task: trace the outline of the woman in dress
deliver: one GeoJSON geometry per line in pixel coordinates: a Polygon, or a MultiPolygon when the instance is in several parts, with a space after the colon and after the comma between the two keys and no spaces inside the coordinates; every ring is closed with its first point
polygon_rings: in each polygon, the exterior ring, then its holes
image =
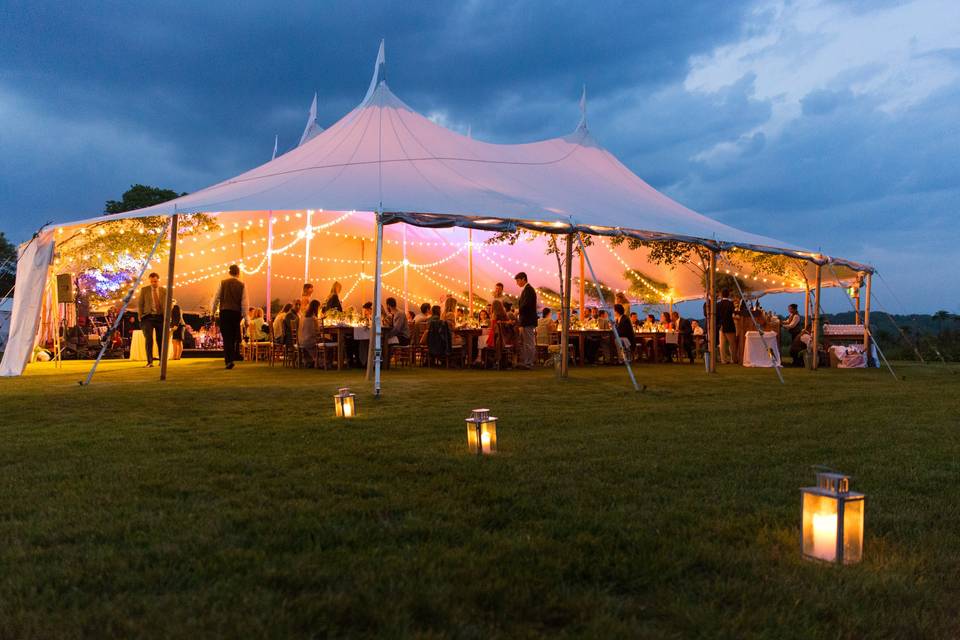
{"type": "Polygon", "coordinates": [[[185,323],[183,320],[181,308],[178,304],[174,304],[171,311],[170,330],[171,328],[171,344],[172,348],[171,359],[176,360],[181,359],[183,350],[183,344],[185,328],[185,323]]]}
{"type": "Polygon", "coordinates": [[[306,312],[298,327],[298,347],[308,354],[310,365],[314,367],[317,365],[318,348],[317,344],[320,333],[320,324],[318,316],[321,303],[317,300],[312,300],[309,304],[306,312]]]}
{"type": "Polygon", "coordinates": [[[327,298],[323,305],[322,310],[325,313],[330,310],[335,310],[342,313],[343,311],[342,304],[338,294],[342,291],[342,286],[339,282],[335,281],[332,285],[327,298]]]}
{"type": "Polygon", "coordinates": [[[448,296],[444,302],[442,318],[449,326],[452,334],[454,346],[460,346],[464,343],[462,337],[458,334],[453,332],[457,325],[457,300],[452,296],[448,296]]]}

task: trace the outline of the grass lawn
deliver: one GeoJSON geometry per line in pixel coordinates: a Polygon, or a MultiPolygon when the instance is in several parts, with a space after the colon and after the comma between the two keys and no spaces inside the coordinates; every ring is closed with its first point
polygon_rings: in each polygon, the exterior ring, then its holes
{"type": "Polygon", "coordinates": [[[301,371],[247,364],[227,373],[216,360],[172,362],[169,382],[156,383],[157,371],[107,361],[88,389],[76,384],[90,364],[32,365],[25,377],[0,381],[0,638],[416,636],[470,638],[515,637],[950,638],[960,634],[960,368],[899,366],[900,382],[886,371],[786,370],[784,387],[771,371],[727,367],[711,378],[698,366],[640,366],[636,372],[648,391],[632,393],[621,368],[575,369],[568,381],[555,380],[552,372],[388,371],[382,400],[373,401],[359,373],[301,371]],[[853,488],[867,493],[864,563],[836,568],[799,558],[800,486],[813,483],[813,464],[829,465],[854,475],[853,488]],[[499,417],[499,456],[480,459],[467,453],[464,417],[482,405],[499,417]],[[358,391],[360,416],[351,422],[333,420],[331,395],[346,383],[358,391]]]}

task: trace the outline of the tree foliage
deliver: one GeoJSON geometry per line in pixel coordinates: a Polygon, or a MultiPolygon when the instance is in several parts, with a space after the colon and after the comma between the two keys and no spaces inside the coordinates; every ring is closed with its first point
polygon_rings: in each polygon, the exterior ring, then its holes
{"type": "MultiPolygon", "coordinates": [[[[170,216],[146,216],[135,218],[98,222],[67,231],[60,229],[57,234],[57,253],[54,264],[58,272],[70,272],[78,278],[82,290],[95,304],[112,302],[122,297],[127,285],[134,280],[156,244],[158,234],[167,232],[170,216]]],[[[171,190],[134,184],[119,200],[107,200],[106,205],[107,214],[133,210],[167,201],[181,195],[171,190]]],[[[205,214],[181,215],[177,237],[186,237],[219,229],[211,217],[205,214]]],[[[169,248],[169,240],[164,236],[157,247],[157,256],[164,256],[169,248]]]]}

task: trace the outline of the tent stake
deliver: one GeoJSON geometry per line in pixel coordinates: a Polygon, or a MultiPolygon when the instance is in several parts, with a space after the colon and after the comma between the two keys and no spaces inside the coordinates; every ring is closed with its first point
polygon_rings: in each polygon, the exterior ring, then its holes
{"type": "Polygon", "coordinates": [[[631,367],[630,360],[626,355],[616,325],[612,320],[614,316],[613,309],[606,306],[606,301],[602,294],[599,284],[588,255],[586,255],[585,245],[582,238],[581,234],[577,232],[577,237],[581,254],[585,260],[595,287],[598,299],[602,307],[606,309],[611,320],[611,325],[616,344],[617,352],[622,358],[632,383],[636,391],[640,391],[641,389],[637,382],[631,367]]]}
{"type": "Polygon", "coordinates": [[[175,204],[175,213],[171,216],[169,257],[168,262],[167,289],[162,332],[160,374],[160,381],[166,380],[168,358],[171,343],[170,334],[170,327],[175,280],[175,266],[179,217],[175,204]]]}

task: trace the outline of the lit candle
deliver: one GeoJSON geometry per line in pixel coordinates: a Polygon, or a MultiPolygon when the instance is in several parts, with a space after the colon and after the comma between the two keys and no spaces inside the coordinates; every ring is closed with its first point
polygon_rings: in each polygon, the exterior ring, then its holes
{"type": "Polygon", "coordinates": [[[829,561],[834,561],[836,553],[837,513],[816,513],[812,515],[813,555],[818,558],[829,561]]]}
{"type": "Polygon", "coordinates": [[[491,440],[489,432],[484,431],[481,435],[481,445],[483,454],[488,454],[491,452],[490,448],[490,444],[491,440]]]}

